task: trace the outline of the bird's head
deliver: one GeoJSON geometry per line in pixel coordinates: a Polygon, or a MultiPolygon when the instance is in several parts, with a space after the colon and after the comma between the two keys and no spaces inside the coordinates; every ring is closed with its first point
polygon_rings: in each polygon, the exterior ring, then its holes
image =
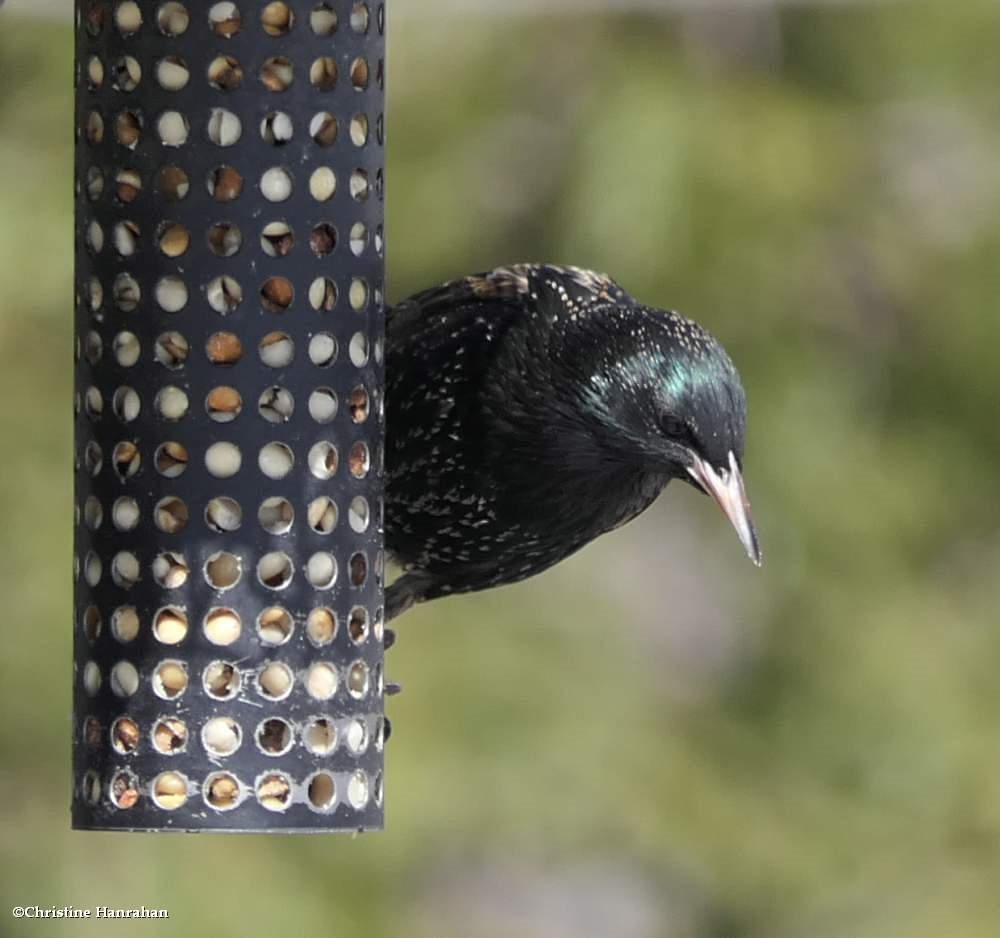
{"type": "Polygon", "coordinates": [[[591,364],[587,395],[591,413],[600,421],[605,441],[618,448],[619,455],[654,472],[686,481],[713,498],[732,523],[750,559],[760,566],[762,554],[743,480],[743,462],[747,408],[745,392],[737,370],[721,345],[702,326],[673,312],[643,307],[616,311],[602,324],[612,332],[591,364]]]}

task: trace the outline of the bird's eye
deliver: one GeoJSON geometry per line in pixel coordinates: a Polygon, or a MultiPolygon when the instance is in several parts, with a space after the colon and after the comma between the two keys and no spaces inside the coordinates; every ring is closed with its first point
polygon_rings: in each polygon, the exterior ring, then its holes
{"type": "Polygon", "coordinates": [[[660,419],[660,429],[665,435],[673,440],[680,442],[687,442],[693,437],[690,428],[684,420],[672,414],[663,414],[660,419]]]}

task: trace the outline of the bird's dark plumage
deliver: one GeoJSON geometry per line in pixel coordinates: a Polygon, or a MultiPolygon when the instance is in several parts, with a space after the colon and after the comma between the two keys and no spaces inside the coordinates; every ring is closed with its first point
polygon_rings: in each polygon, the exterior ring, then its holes
{"type": "MultiPolygon", "coordinates": [[[[702,327],[676,313],[643,306],[608,277],[576,268],[518,265],[455,281],[407,299],[389,312],[387,352],[387,455],[386,546],[406,572],[388,590],[386,616],[391,619],[416,602],[518,581],[543,570],[646,509],[674,476],[690,481],[722,501],[742,498],[741,470],[747,407],[740,378],[725,351],[702,327]]],[[[740,538],[759,561],[759,550],[747,512],[740,538]]]]}

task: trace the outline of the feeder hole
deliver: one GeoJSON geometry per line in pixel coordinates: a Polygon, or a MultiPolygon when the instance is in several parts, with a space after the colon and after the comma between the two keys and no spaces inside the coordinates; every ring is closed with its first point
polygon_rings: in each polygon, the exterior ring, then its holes
{"type": "Polygon", "coordinates": [[[130,717],[123,716],[117,718],[112,725],[110,735],[113,749],[121,754],[130,754],[137,749],[140,739],[140,729],[138,723],[130,717]]]}
{"type": "Polygon", "coordinates": [[[335,475],[339,460],[336,448],[333,444],[325,441],[314,444],[309,451],[308,458],[310,470],[313,476],[321,480],[328,480],[335,475]]]}
{"type": "Polygon", "coordinates": [[[337,742],[337,733],[335,725],[331,719],[324,717],[314,717],[307,723],[303,733],[303,742],[307,750],[314,755],[326,756],[335,750],[337,742]]]}
{"type": "MultiPolygon", "coordinates": [[[[154,356],[159,364],[170,370],[176,370],[182,367],[186,361],[189,353],[189,344],[186,338],[179,332],[171,330],[160,334],[154,344],[154,356]]],[[[182,392],[178,392],[182,397],[175,400],[174,405],[179,404],[182,399],[186,410],[186,396],[182,392]]],[[[179,413],[183,417],[183,410],[179,413]]]]}
{"type": "Polygon", "coordinates": [[[290,502],[286,498],[276,496],[265,499],[261,504],[258,510],[258,520],[262,528],[269,534],[280,535],[286,534],[290,530],[294,520],[294,510],[290,502]]]}
{"type": "Polygon", "coordinates": [[[318,333],[312,337],[309,344],[308,352],[311,363],[320,367],[328,367],[336,360],[338,349],[336,339],[330,333],[318,333]]]}
{"type": "Polygon", "coordinates": [[[99,637],[102,625],[102,617],[99,609],[96,606],[92,605],[85,610],[82,621],[84,635],[87,641],[92,643],[99,637]]]}
{"type": "Polygon", "coordinates": [[[102,741],[102,728],[100,723],[96,718],[91,716],[86,718],[83,725],[82,736],[84,743],[89,746],[99,746],[102,741]]]}
{"type": "Polygon", "coordinates": [[[225,275],[214,278],[210,281],[206,290],[206,298],[209,305],[214,311],[224,316],[230,315],[238,308],[243,298],[243,291],[241,285],[232,277],[225,275]]]}
{"type": "Polygon", "coordinates": [[[322,56],[313,61],[310,68],[310,82],[314,88],[321,92],[332,91],[336,85],[337,77],[337,66],[333,58],[328,56],[322,56]]]}
{"type": "Polygon", "coordinates": [[[156,67],[156,76],[158,84],[166,91],[179,91],[187,85],[190,79],[190,72],[185,62],[179,56],[169,55],[159,61],[156,67]]]}
{"type": "Polygon", "coordinates": [[[294,81],[294,71],[292,63],[287,57],[275,56],[265,60],[259,71],[259,78],[261,82],[268,91],[278,93],[286,91],[294,81]]]}
{"type": "Polygon", "coordinates": [[[117,333],[113,341],[113,353],[118,365],[125,368],[132,367],[138,362],[141,354],[141,346],[136,335],[128,330],[117,333]]]}
{"type": "Polygon", "coordinates": [[[367,747],[368,741],[368,733],[367,728],[364,722],[357,719],[353,719],[348,723],[345,738],[346,745],[352,754],[359,755],[363,753],[367,747]]]}
{"type": "Polygon", "coordinates": [[[294,125],[291,117],[285,111],[271,111],[262,121],[260,127],[260,135],[265,142],[273,146],[282,146],[294,137],[294,125]]]}
{"type": "Polygon", "coordinates": [[[322,202],[328,201],[336,194],[336,175],[330,167],[320,167],[313,171],[310,177],[309,186],[310,195],[317,201],[322,202]]]}
{"type": "Polygon", "coordinates": [[[309,304],[314,310],[322,312],[330,312],[335,308],[338,298],[338,292],[334,282],[331,278],[319,277],[312,281],[308,293],[309,304]]]}
{"type": "Polygon", "coordinates": [[[160,554],[154,559],[152,567],[153,575],[156,582],[165,589],[176,589],[182,587],[187,581],[190,569],[183,555],[176,552],[165,551],[160,554]]]}
{"type": "Polygon", "coordinates": [[[316,6],[310,14],[310,26],[313,32],[316,36],[325,37],[333,35],[337,28],[338,24],[338,16],[328,4],[323,3],[316,6]]]}
{"type": "Polygon", "coordinates": [[[217,2],[209,10],[209,21],[215,34],[226,39],[230,38],[240,31],[241,25],[241,15],[235,3],[231,2],[217,2]]]}
{"type": "Polygon", "coordinates": [[[167,257],[174,258],[182,256],[188,249],[190,245],[190,236],[187,230],[183,225],[173,222],[167,222],[160,226],[157,235],[157,244],[161,252],[167,257]]]}
{"type": "Polygon", "coordinates": [[[213,364],[224,365],[234,364],[241,359],[243,350],[239,337],[230,332],[216,332],[211,335],[206,343],[206,355],[213,364]]]}
{"type": "Polygon", "coordinates": [[[212,389],[208,394],[205,401],[205,410],[210,419],[217,423],[229,423],[236,419],[242,409],[242,397],[235,388],[228,386],[219,386],[212,389]]]}
{"type": "Polygon", "coordinates": [[[221,479],[233,477],[240,470],[242,457],[240,451],[236,445],[228,442],[221,442],[210,445],[205,454],[205,462],[207,470],[213,476],[221,479]]]}
{"type": "Polygon", "coordinates": [[[283,277],[272,277],[265,281],[261,288],[260,293],[261,304],[266,311],[278,314],[282,313],[290,307],[294,299],[294,289],[290,281],[283,277]]]}
{"type": "Polygon", "coordinates": [[[238,502],[229,497],[222,496],[211,499],[205,509],[205,522],[210,529],[219,533],[231,533],[239,529],[242,523],[242,510],[238,502]]]}
{"type": "Polygon", "coordinates": [[[211,87],[224,92],[232,91],[239,87],[242,83],[244,75],[243,69],[238,60],[231,55],[218,55],[209,64],[207,72],[208,81],[211,87]]]}
{"type": "Polygon", "coordinates": [[[187,119],[181,112],[174,110],[166,110],[159,117],[157,121],[157,132],[161,142],[165,146],[175,148],[183,146],[187,141],[190,131],[190,127],[187,119]]]}
{"type": "Polygon", "coordinates": [[[126,810],[134,806],[139,798],[138,782],[134,774],[128,770],[123,770],[116,773],[112,780],[109,792],[112,803],[121,810],[126,810]]]}
{"type": "Polygon", "coordinates": [[[138,634],[140,626],[139,617],[134,606],[121,606],[116,609],[112,615],[111,626],[112,635],[118,642],[127,643],[135,639],[138,634]]]}
{"type": "Polygon", "coordinates": [[[132,387],[122,386],[116,389],[112,399],[112,409],[116,417],[124,423],[130,423],[138,417],[141,409],[141,401],[139,395],[132,387]]]}
{"type": "Polygon", "coordinates": [[[265,754],[271,756],[280,756],[287,752],[293,744],[293,731],[288,722],[280,718],[270,718],[260,722],[256,728],[255,735],[257,746],[265,754]]]}
{"type": "Polygon", "coordinates": [[[351,501],[349,507],[348,517],[351,529],[357,533],[364,533],[368,528],[370,517],[369,506],[367,501],[364,497],[359,495],[354,497],[351,501]]]}
{"type": "Polygon", "coordinates": [[[174,38],[181,35],[187,30],[190,18],[186,9],[182,3],[176,2],[169,2],[161,5],[157,13],[157,25],[161,33],[168,38],[174,38]]]}
{"type": "Polygon", "coordinates": [[[102,678],[100,669],[96,662],[89,661],[85,663],[82,681],[85,693],[90,697],[96,696],[101,686],[102,678]]]}
{"type": "Polygon", "coordinates": [[[291,251],[294,245],[294,237],[291,227],[285,222],[270,222],[264,228],[261,233],[260,243],[262,251],[268,256],[274,258],[287,256],[291,251]]]}
{"type": "Polygon", "coordinates": [[[87,584],[93,588],[97,586],[101,579],[103,571],[103,566],[100,559],[93,551],[87,553],[84,563],[84,577],[87,584]]]}
{"type": "Polygon", "coordinates": [[[349,468],[351,475],[358,479],[364,478],[368,473],[370,466],[370,455],[367,444],[361,440],[352,445],[349,455],[349,468]]]}
{"type": "Polygon", "coordinates": [[[362,34],[367,33],[369,26],[369,10],[367,4],[362,2],[354,3],[350,17],[350,24],[352,29],[357,33],[362,34]]]}
{"type": "Polygon", "coordinates": [[[187,635],[189,626],[187,616],[183,610],[177,607],[171,606],[159,610],[154,617],[153,632],[157,640],[164,644],[175,645],[181,642],[187,635]]]}
{"type": "Polygon", "coordinates": [[[306,565],[306,578],[314,588],[323,590],[332,588],[338,575],[338,565],[332,553],[320,551],[310,555],[306,565]]]}
{"type": "Polygon", "coordinates": [[[271,700],[280,700],[286,698],[291,691],[294,681],[294,677],[289,667],[281,662],[268,662],[259,670],[257,677],[257,689],[261,696],[271,700]]]}
{"type": "Polygon", "coordinates": [[[180,661],[168,660],[160,662],[154,672],[152,684],[155,693],[163,699],[172,700],[183,694],[188,685],[188,676],[185,664],[180,661]]]}
{"type": "Polygon", "coordinates": [[[348,673],[347,688],[351,697],[355,699],[361,699],[366,696],[369,690],[369,670],[367,665],[362,661],[356,661],[350,667],[348,673]]]}
{"type": "Polygon", "coordinates": [[[277,442],[270,442],[261,448],[258,458],[258,466],[263,475],[273,480],[279,480],[287,476],[294,466],[294,456],[292,450],[285,444],[277,442]]]}
{"type": "Polygon", "coordinates": [[[186,470],[189,460],[188,452],[182,444],[169,440],[158,447],[154,456],[154,462],[157,472],[165,478],[177,478],[186,470]]]}
{"type": "Polygon", "coordinates": [[[128,661],[123,660],[116,663],[111,670],[109,682],[112,691],[117,697],[126,698],[133,696],[139,688],[139,675],[135,665],[128,661]]]}
{"type": "Polygon", "coordinates": [[[318,534],[326,535],[332,532],[336,526],[338,518],[338,510],[336,505],[329,496],[321,496],[310,502],[307,511],[307,515],[309,527],[318,534]]]}
{"type": "Polygon", "coordinates": [[[207,128],[208,139],[217,146],[224,148],[233,146],[238,142],[242,134],[242,125],[238,115],[225,108],[213,108],[210,113],[207,128]]]}
{"type": "Polygon", "coordinates": [[[294,621],[290,613],[281,606],[272,606],[262,611],[258,617],[257,624],[257,632],[262,643],[267,645],[276,646],[283,644],[291,638],[294,630],[294,621]]]}
{"type": "Polygon", "coordinates": [[[177,772],[170,771],[161,773],[155,778],[152,784],[152,797],[157,806],[165,810],[174,810],[180,807],[186,802],[188,782],[185,776],[177,772]]]}
{"type": "Polygon", "coordinates": [[[220,551],[211,555],[206,562],[204,570],[205,580],[216,590],[227,590],[235,586],[241,577],[242,567],[240,558],[230,552],[220,551]]]}
{"type": "Polygon", "coordinates": [[[214,661],[206,667],[203,676],[203,685],[207,694],[215,699],[226,700],[234,698],[240,692],[242,681],[240,673],[234,665],[228,662],[214,661]]]}
{"type": "Polygon", "coordinates": [[[322,147],[330,147],[336,140],[338,133],[338,125],[335,117],[327,111],[316,112],[310,122],[309,133],[314,143],[322,147]]]}
{"type": "Polygon", "coordinates": [[[240,636],[242,628],[240,617],[235,610],[223,607],[212,608],[206,615],[203,624],[203,631],[208,641],[217,646],[227,646],[235,642],[240,636]]]}
{"type": "Polygon", "coordinates": [[[157,189],[161,198],[168,202],[178,202],[183,200],[188,194],[190,187],[190,182],[187,173],[179,167],[172,165],[168,165],[161,170],[158,180],[157,189]]]}
{"type": "Polygon", "coordinates": [[[202,728],[202,742],[205,749],[213,755],[222,757],[230,755],[238,749],[242,740],[242,731],[239,725],[233,718],[226,716],[220,716],[208,720],[202,728]]]}
{"type": "Polygon", "coordinates": [[[283,36],[290,31],[294,23],[294,16],[286,2],[271,2],[266,5],[261,13],[261,23],[265,32],[270,36],[274,37],[283,36]]]}
{"type": "Polygon", "coordinates": [[[259,561],[257,568],[258,579],[265,587],[275,590],[281,590],[288,586],[294,576],[294,569],[291,559],[283,552],[278,551],[266,553],[259,561]]]}
{"type": "Polygon", "coordinates": [[[285,810],[291,802],[291,780],[282,773],[268,773],[261,777],[256,786],[256,795],[259,803],[268,810],[280,812],[285,810]]]}
{"type": "Polygon", "coordinates": [[[188,290],[183,280],[176,276],[165,276],[159,280],[155,288],[155,299],[162,310],[168,313],[177,313],[186,306],[188,299],[188,290]]]}
{"type": "Polygon", "coordinates": [[[111,566],[112,578],[116,585],[123,589],[131,589],[140,578],[140,565],[137,556],[129,551],[120,551],[114,555],[111,566]]]}
{"type": "Polygon", "coordinates": [[[336,805],[336,786],[333,776],[327,772],[318,772],[310,778],[307,788],[307,793],[311,807],[319,811],[329,811],[336,805]]]}
{"type": "Polygon", "coordinates": [[[283,368],[290,364],[294,356],[294,344],[289,336],[282,332],[273,332],[266,335],[259,344],[258,351],[262,363],[271,368],[283,368]]]}
{"type": "Polygon", "coordinates": [[[369,797],[369,788],[367,775],[363,771],[359,770],[351,776],[348,783],[347,796],[349,802],[354,809],[361,810],[367,804],[369,797]]]}
{"type": "Polygon", "coordinates": [[[243,176],[233,167],[224,165],[216,168],[210,175],[208,181],[208,190],[210,194],[217,202],[224,203],[235,201],[241,195],[244,183],[243,176]]]}
{"type": "Polygon", "coordinates": [[[356,552],[351,557],[349,563],[351,585],[355,587],[359,587],[363,586],[367,578],[367,560],[363,552],[356,552]]]}
{"type": "Polygon", "coordinates": [[[366,609],[361,606],[356,606],[351,609],[348,629],[352,641],[356,644],[360,644],[366,640],[369,634],[369,617],[366,609]]]}
{"type": "MultiPolygon", "coordinates": [[[[294,411],[294,399],[290,391],[284,388],[276,385],[265,389],[261,394],[258,403],[258,414],[268,422],[274,424],[284,423],[290,420],[294,411]]],[[[290,464],[281,470],[276,462],[273,468],[286,474],[292,468],[290,464]]],[[[269,458],[274,459],[276,454],[272,453],[269,458]]],[[[268,474],[262,465],[261,470],[268,474]]]]}
{"type": "Polygon", "coordinates": [[[220,811],[226,811],[235,808],[241,799],[242,789],[239,781],[233,774],[222,772],[209,774],[204,783],[204,799],[209,806],[220,811]]]}
{"type": "Polygon", "coordinates": [[[164,755],[173,755],[184,750],[187,744],[188,732],[186,725],[182,720],[174,717],[162,717],[155,723],[152,735],[152,741],[155,750],[164,755]]]}
{"type": "Polygon", "coordinates": [[[338,684],[337,670],[328,662],[314,662],[307,671],[305,683],[308,694],[315,700],[327,700],[335,695],[338,684]]]}
{"type": "Polygon", "coordinates": [[[173,534],[183,530],[188,523],[189,515],[187,506],[181,499],[175,496],[169,496],[160,500],[154,508],[154,519],[157,527],[165,533],[173,534]]]}
{"type": "Polygon", "coordinates": [[[131,36],[138,32],[142,24],[142,16],[138,4],[132,0],[125,0],[119,3],[115,10],[115,24],[119,32],[125,36],[131,36]]]}
{"type": "Polygon", "coordinates": [[[337,631],[337,618],[332,609],[321,607],[312,610],[307,618],[306,633],[309,640],[315,647],[321,647],[333,641],[337,631]]]}

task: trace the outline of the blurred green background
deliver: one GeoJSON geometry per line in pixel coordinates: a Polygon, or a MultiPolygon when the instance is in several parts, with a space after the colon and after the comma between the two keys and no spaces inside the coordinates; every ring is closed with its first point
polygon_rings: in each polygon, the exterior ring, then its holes
{"type": "MultiPolygon", "coordinates": [[[[388,670],[406,692],[388,703],[395,733],[387,751],[388,830],[359,838],[159,837],[69,832],[72,37],[68,17],[38,21],[16,0],[0,14],[0,441],[0,593],[4,598],[0,791],[2,931],[14,904],[168,906],[171,921],[121,927],[217,938],[250,934],[680,938],[993,938],[1000,933],[1000,629],[1000,498],[1000,315],[1000,55],[1000,7],[991,2],[685,5],[597,14],[576,9],[395,0],[390,18],[389,297],[504,261],[549,260],[606,269],[644,301],[679,308],[712,328],[741,368],[752,404],[746,470],[767,560],[753,570],[721,515],[688,488],[670,490],[650,512],[545,575],[513,588],[432,604],[406,616],[388,670]]],[[[99,923],[17,923],[15,933],[97,934],[99,923]]]]}

